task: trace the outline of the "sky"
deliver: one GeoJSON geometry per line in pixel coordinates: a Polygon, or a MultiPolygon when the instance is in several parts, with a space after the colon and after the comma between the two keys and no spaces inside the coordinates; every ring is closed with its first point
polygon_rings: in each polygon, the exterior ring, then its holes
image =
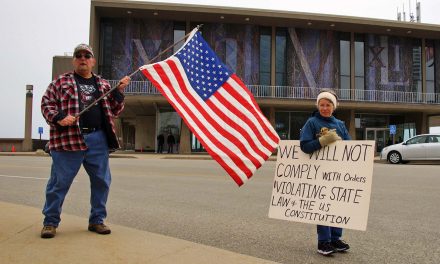
{"type": "MultiPolygon", "coordinates": [[[[0,14],[0,49],[2,53],[0,61],[0,99],[0,138],[24,138],[25,103],[26,85],[30,83],[34,87],[32,136],[35,140],[39,138],[38,127],[43,127],[42,138],[47,139],[49,135],[49,128],[41,114],[40,107],[41,98],[48,85],[51,81],[53,56],[73,52],[73,48],[80,43],[88,43],[89,37],[90,13],[90,0],[6,0],[1,3],[0,14]]],[[[361,0],[275,0],[271,1],[263,0],[187,0],[161,1],[149,0],[149,2],[185,3],[189,4],[222,6],[292,11],[340,15],[395,20],[397,16],[397,9],[401,12],[404,6],[406,13],[410,4],[414,14],[416,0],[361,0]]],[[[420,0],[422,23],[426,23],[440,25],[440,17],[438,13],[440,6],[440,0],[420,0]]]]}

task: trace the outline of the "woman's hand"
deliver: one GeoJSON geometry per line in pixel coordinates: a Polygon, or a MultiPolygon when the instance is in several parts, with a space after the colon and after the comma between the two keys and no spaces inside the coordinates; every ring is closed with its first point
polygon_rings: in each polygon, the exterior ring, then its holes
{"type": "Polygon", "coordinates": [[[332,143],[338,140],[342,140],[340,136],[337,134],[335,130],[330,130],[328,131],[318,139],[320,143],[321,146],[323,147],[332,143]]]}

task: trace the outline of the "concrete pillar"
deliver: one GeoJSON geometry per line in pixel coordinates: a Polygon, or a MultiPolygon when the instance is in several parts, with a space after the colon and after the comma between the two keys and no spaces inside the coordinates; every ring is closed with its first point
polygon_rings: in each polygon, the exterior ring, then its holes
{"type": "Polygon", "coordinates": [[[438,116],[429,116],[428,119],[428,130],[429,132],[429,127],[435,127],[440,126],[440,116],[436,115],[438,116]]]}
{"type": "Polygon", "coordinates": [[[22,151],[32,151],[32,114],[33,94],[33,85],[26,85],[26,91],[25,112],[25,134],[24,139],[22,145],[22,151]]]}
{"type": "Polygon", "coordinates": [[[273,127],[275,128],[276,124],[275,116],[275,112],[276,112],[274,107],[270,107],[269,110],[269,115],[268,120],[273,127]]]}
{"type": "Polygon", "coordinates": [[[341,111],[337,110],[337,118],[345,122],[345,125],[350,135],[353,140],[356,140],[356,136],[355,119],[355,110],[351,109],[353,110],[343,111],[341,111]]]}
{"type": "MultiPolygon", "coordinates": [[[[275,107],[270,107],[269,109],[269,113],[268,120],[274,129],[276,129],[276,120],[275,116],[276,114],[275,107]]],[[[276,154],[278,148],[276,148],[273,150],[273,154],[276,154]]]]}
{"type": "Polygon", "coordinates": [[[347,128],[352,139],[355,140],[360,140],[362,139],[357,139],[356,136],[355,118],[355,111],[353,108],[350,112],[349,123],[347,128]]]}
{"type": "Polygon", "coordinates": [[[120,145],[121,149],[125,149],[125,142],[123,140],[124,136],[123,133],[122,120],[120,118],[116,118],[112,121],[114,121],[115,129],[117,138],[120,145]]]}
{"type": "Polygon", "coordinates": [[[416,112],[418,113],[407,113],[405,116],[405,123],[415,123],[416,133],[416,135],[427,133],[428,129],[427,127],[428,125],[427,116],[426,114],[421,112],[416,112]]]}
{"type": "Polygon", "coordinates": [[[155,149],[155,130],[156,132],[155,123],[155,116],[136,116],[135,135],[135,151],[146,151],[153,152],[155,149]]]}
{"type": "Polygon", "coordinates": [[[420,113],[422,114],[421,121],[421,131],[420,129],[421,133],[419,134],[425,134],[429,133],[429,118],[427,114],[425,113],[420,113]]]}
{"type": "Polygon", "coordinates": [[[182,119],[181,126],[180,138],[179,149],[179,154],[191,154],[190,135],[191,134],[189,129],[183,120],[182,119]]]}

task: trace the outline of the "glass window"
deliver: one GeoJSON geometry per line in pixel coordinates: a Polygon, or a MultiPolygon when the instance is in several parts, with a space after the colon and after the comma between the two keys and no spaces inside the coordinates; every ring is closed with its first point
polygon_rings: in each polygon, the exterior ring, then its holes
{"type": "Polygon", "coordinates": [[[183,23],[175,23],[174,26],[174,34],[173,39],[174,37],[174,43],[179,42],[180,40],[180,42],[173,47],[173,53],[176,53],[183,45],[185,41],[181,41],[183,39],[185,35],[185,24],[183,23]]]}
{"type": "Polygon", "coordinates": [[[364,90],[364,77],[362,77],[356,76],[355,79],[355,84],[356,90],[360,90],[360,91],[364,90]]]}
{"type": "Polygon", "coordinates": [[[300,136],[300,133],[302,128],[308,119],[311,115],[311,113],[307,112],[291,112],[290,119],[290,140],[299,140],[300,136]]]}
{"type": "Polygon", "coordinates": [[[260,63],[260,85],[270,85],[271,83],[270,77],[271,63],[271,28],[265,27],[264,28],[260,28],[260,63]]]}
{"type": "Polygon", "coordinates": [[[428,93],[427,97],[428,101],[434,101],[434,95],[429,95],[429,93],[435,93],[435,65],[434,46],[434,42],[431,40],[427,40],[426,43],[425,51],[426,57],[426,62],[425,66],[426,70],[426,93],[428,93]]]}
{"type": "Polygon", "coordinates": [[[344,40],[340,40],[340,69],[341,85],[340,89],[350,89],[350,41],[344,40]]]}
{"type": "Polygon", "coordinates": [[[340,98],[343,99],[349,99],[350,97],[350,76],[342,76],[341,74],[340,79],[340,86],[342,90],[340,92],[340,98]]]}
{"type": "Polygon", "coordinates": [[[440,141],[440,136],[430,136],[429,139],[429,143],[439,143],[440,141]]]}
{"type": "Polygon", "coordinates": [[[276,60],[275,69],[276,71],[275,82],[277,86],[285,86],[287,82],[286,77],[287,77],[286,70],[286,54],[287,34],[287,30],[283,28],[284,29],[278,28],[276,34],[276,60]]]}
{"type": "Polygon", "coordinates": [[[355,75],[363,77],[364,75],[364,42],[357,42],[356,40],[355,45],[355,75]]]}
{"type": "Polygon", "coordinates": [[[387,128],[389,125],[389,116],[387,115],[362,114],[355,114],[355,119],[357,119],[356,130],[356,139],[363,139],[367,136],[369,135],[365,135],[366,128],[387,128]]]}
{"type": "Polygon", "coordinates": [[[107,22],[104,19],[101,24],[102,32],[101,30],[100,45],[99,44],[100,48],[101,48],[100,53],[98,65],[99,65],[98,69],[98,73],[104,77],[104,78],[109,79],[111,78],[111,69],[112,47],[113,29],[111,23],[107,22]]]}
{"type": "Polygon", "coordinates": [[[206,151],[201,143],[195,136],[192,132],[191,135],[190,139],[191,143],[191,152],[206,152],[206,151]]]}
{"type": "Polygon", "coordinates": [[[350,99],[351,79],[351,54],[350,56],[351,48],[350,33],[339,32],[339,75],[340,97],[343,99],[350,99]]]}
{"type": "Polygon", "coordinates": [[[282,140],[298,140],[300,136],[300,132],[305,123],[310,116],[310,113],[306,112],[292,112],[287,111],[283,112],[275,112],[275,129],[282,140]]]}
{"type": "Polygon", "coordinates": [[[363,35],[357,34],[355,36],[355,41],[354,45],[355,53],[355,89],[358,90],[364,90],[365,85],[364,82],[365,75],[364,62],[365,58],[364,51],[364,44],[363,35]]]}
{"type": "Polygon", "coordinates": [[[289,133],[289,112],[276,112],[275,117],[275,129],[279,136],[282,140],[288,139],[289,133]]]}
{"type": "Polygon", "coordinates": [[[344,40],[340,40],[340,71],[341,75],[350,75],[350,41],[344,40]]]}
{"type": "Polygon", "coordinates": [[[226,57],[225,61],[227,66],[230,67],[231,70],[235,72],[237,71],[237,42],[235,39],[227,38],[225,41],[226,47],[225,51],[226,55],[226,57]]]}
{"type": "MultiPolygon", "coordinates": [[[[415,136],[416,134],[416,128],[415,123],[405,123],[401,126],[403,130],[403,139],[406,140],[410,138],[415,136]]],[[[398,125],[398,129],[399,131],[399,127],[398,125]]]]}
{"type": "Polygon", "coordinates": [[[421,93],[422,91],[422,87],[421,83],[422,77],[422,73],[421,66],[422,68],[421,61],[421,49],[420,40],[415,40],[413,44],[412,51],[412,79],[413,79],[412,83],[412,87],[411,91],[421,93]]]}
{"type": "Polygon", "coordinates": [[[173,109],[167,108],[160,108],[158,115],[158,126],[157,135],[162,134],[166,139],[169,134],[173,136],[175,140],[175,144],[170,146],[168,149],[167,139],[164,143],[163,149],[168,150],[172,153],[178,153],[179,145],[180,141],[181,123],[181,117],[173,109]]]}
{"type": "Polygon", "coordinates": [[[418,144],[425,143],[427,139],[426,140],[426,136],[419,136],[421,137],[416,137],[411,139],[407,141],[407,144],[418,144]]]}
{"type": "Polygon", "coordinates": [[[341,64],[341,75],[350,75],[350,41],[348,40],[340,40],[339,43],[339,48],[341,64]]]}

